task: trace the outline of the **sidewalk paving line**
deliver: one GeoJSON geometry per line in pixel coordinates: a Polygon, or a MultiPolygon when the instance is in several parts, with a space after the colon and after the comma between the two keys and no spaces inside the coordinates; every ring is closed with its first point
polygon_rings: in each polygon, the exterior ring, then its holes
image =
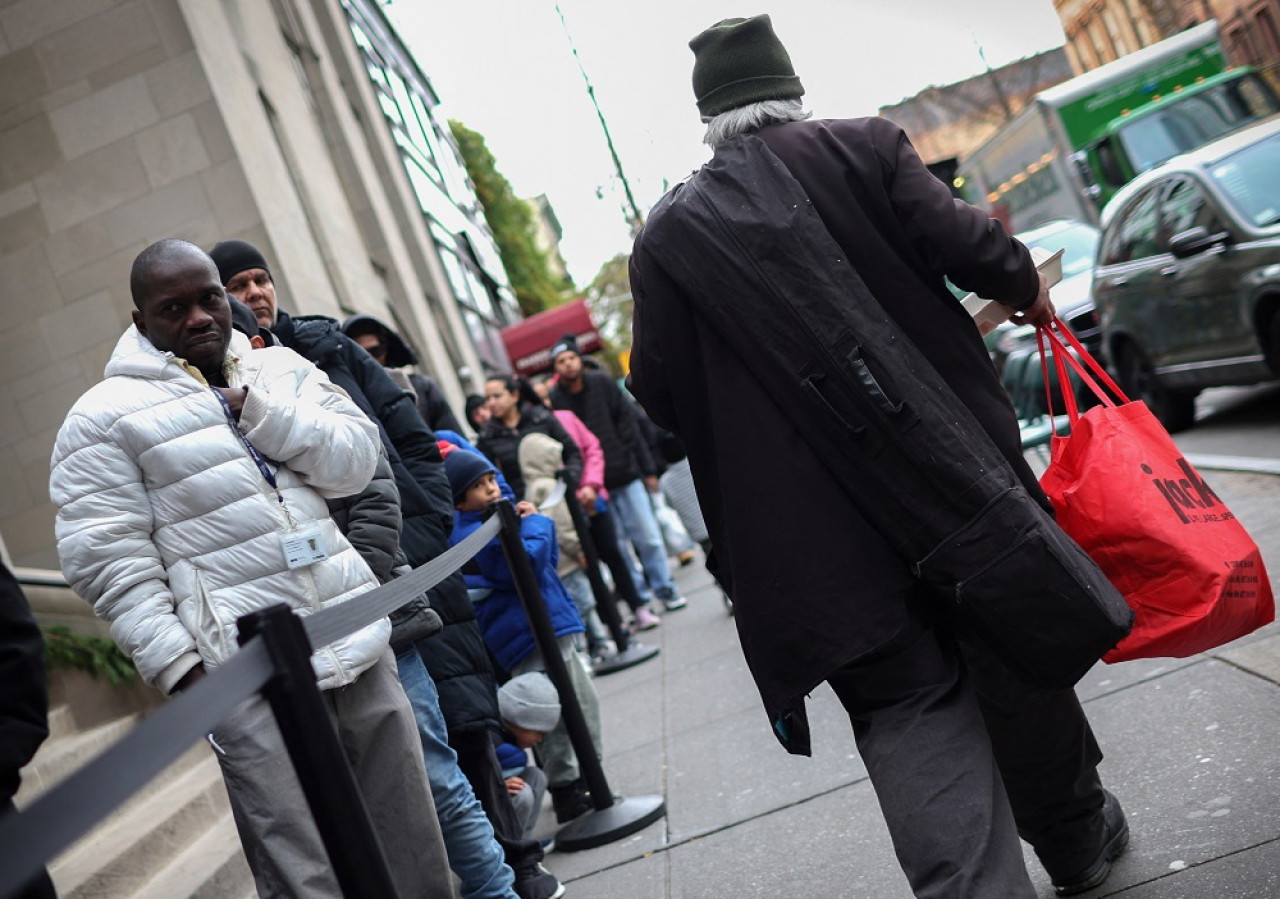
{"type": "Polygon", "coordinates": [[[1198,469],[1249,472],[1280,475],[1280,459],[1260,457],[1233,456],[1209,454],[1188,453],[1183,456],[1189,464],[1198,469]]]}

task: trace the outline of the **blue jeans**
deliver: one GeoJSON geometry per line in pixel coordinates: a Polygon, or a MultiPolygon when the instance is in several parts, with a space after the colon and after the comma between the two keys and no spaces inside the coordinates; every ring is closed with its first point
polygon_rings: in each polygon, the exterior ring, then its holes
{"type": "Polygon", "coordinates": [[[627,540],[634,546],[644,575],[644,581],[636,584],[643,598],[647,600],[649,590],[660,599],[670,599],[677,594],[667,561],[667,555],[659,527],[644,483],[638,479],[619,487],[609,489],[609,500],[619,527],[619,539],[625,554],[627,540]]]}
{"type": "Polygon", "coordinates": [[[400,680],[414,712],[421,740],[428,778],[451,867],[461,880],[463,899],[515,898],[513,873],[504,860],[503,850],[497,842],[491,825],[467,780],[459,768],[456,754],[447,741],[447,728],[440,707],[437,689],[416,648],[412,646],[396,657],[400,680]]]}

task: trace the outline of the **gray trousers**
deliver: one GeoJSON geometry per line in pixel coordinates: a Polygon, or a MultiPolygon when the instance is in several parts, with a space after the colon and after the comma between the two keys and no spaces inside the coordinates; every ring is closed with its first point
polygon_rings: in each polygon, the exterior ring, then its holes
{"type": "MultiPolygon", "coordinates": [[[[603,758],[602,733],[598,695],[585,662],[574,646],[572,635],[558,638],[557,642],[579,704],[583,712],[598,760],[603,758]]],[[[570,784],[581,776],[580,765],[562,716],[555,728],[546,734],[536,751],[542,768],[552,789],[570,784]]],[[[512,668],[512,677],[531,671],[545,671],[545,664],[540,651],[536,650],[512,668]]]]}
{"type": "Polygon", "coordinates": [[[521,839],[531,839],[537,823],[547,787],[547,779],[545,774],[540,768],[530,765],[521,770],[518,774],[525,782],[524,789],[511,797],[514,808],[522,828],[521,839]]]}
{"type": "Polygon", "coordinates": [[[1051,876],[1077,873],[1101,851],[1103,791],[1096,767],[1102,756],[1073,690],[1043,691],[1023,686],[977,645],[958,646],[948,633],[922,625],[873,656],[840,669],[828,680],[851,717],[855,740],[878,797],[900,863],[917,897],[935,899],[1036,896],[1025,867],[1018,836],[1030,842],[1051,876]]]}
{"type": "MultiPolygon", "coordinates": [[[[425,771],[422,749],[413,714],[399,681],[393,654],[389,651],[352,684],[322,693],[388,862],[401,899],[450,899],[453,895],[451,874],[425,771]]],[[[261,897],[343,897],[267,701],[256,697],[243,704],[212,734],[242,844],[261,897]]]]}

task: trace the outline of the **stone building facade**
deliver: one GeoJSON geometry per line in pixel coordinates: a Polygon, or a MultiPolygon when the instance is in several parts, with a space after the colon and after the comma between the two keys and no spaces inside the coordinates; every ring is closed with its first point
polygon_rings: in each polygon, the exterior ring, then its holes
{"type": "Polygon", "coordinates": [[[497,330],[519,316],[501,264],[427,78],[388,23],[376,0],[12,0],[0,4],[0,418],[0,537],[16,566],[56,568],[52,507],[47,492],[49,457],[57,429],[70,405],[97,380],[130,316],[129,269],[135,254],[156,239],[177,235],[206,248],[222,238],[239,237],[259,245],[272,263],[282,307],[292,312],[342,317],[358,311],[376,314],[402,331],[458,408],[487,370],[508,365],[497,330]]]}
{"type": "Polygon", "coordinates": [[[1074,75],[1062,47],[1041,53],[951,85],[929,88],[897,104],[881,107],[879,114],[904,128],[926,164],[942,166],[979,146],[1017,114],[1036,93],[1074,75]]]}
{"type": "Polygon", "coordinates": [[[1227,56],[1236,64],[1250,64],[1259,68],[1277,84],[1276,70],[1280,63],[1280,0],[1052,0],[1067,37],[1066,51],[1076,73],[1087,71],[1200,23],[1217,18],[1227,56]]]}

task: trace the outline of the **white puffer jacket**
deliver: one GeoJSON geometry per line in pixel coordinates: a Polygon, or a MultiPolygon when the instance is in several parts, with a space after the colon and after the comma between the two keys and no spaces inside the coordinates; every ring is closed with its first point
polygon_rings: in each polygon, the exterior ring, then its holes
{"type": "MultiPolygon", "coordinates": [[[[237,331],[224,368],[229,386],[249,386],[239,429],[270,463],[290,514],[300,527],[318,524],[329,558],[306,567],[289,570],[280,537],[288,525],[281,503],[233,430],[218,397],[166,353],[156,350],[132,325],[119,342],[100,382],[77,401],[59,431],[52,458],[50,494],[58,508],[56,531],[61,566],[69,583],[110,625],[113,638],[133,659],[142,677],[167,693],[198,662],[212,670],[237,650],[236,617],[283,601],[302,615],[351,598],[376,586],[376,579],[330,518],[325,499],[357,493],[370,481],[378,456],[377,426],[309,361],[281,346],[251,351],[237,331]]],[[[377,660],[387,645],[390,627],[385,618],[315,652],[311,658],[321,689],[348,684],[377,660]]]]}

